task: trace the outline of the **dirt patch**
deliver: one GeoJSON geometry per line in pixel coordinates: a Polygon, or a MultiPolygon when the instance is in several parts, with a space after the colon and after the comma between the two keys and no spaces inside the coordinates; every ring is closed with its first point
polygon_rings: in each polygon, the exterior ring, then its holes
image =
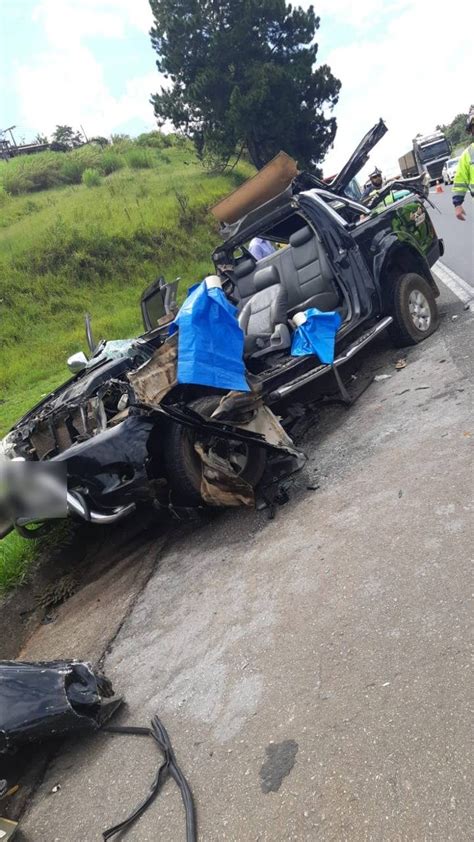
{"type": "Polygon", "coordinates": [[[101,571],[97,577],[81,586],[80,590],[54,611],[51,621],[38,627],[18,655],[23,660],[41,660],[72,657],[82,660],[98,662],[115,636],[151,573],[166,540],[166,535],[160,534],[145,540],[137,537],[138,546],[120,547],[116,553],[107,553],[107,569],[101,571]]]}
{"type": "Polygon", "coordinates": [[[40,553],[35,568],[25,583],[0,599],[0,659],[14,659],[28,639],[44,618],[47,605],[43,600],[44,594],[49,591],[53,594],[52,590],[57,582],[68,576],[81,570],[86,562],[86,549],[89,543],[93,544],[100,536],[94,536],[87,525],[79,525],[70,532],[69,540],[53,549],[49,548],[47,552],[40,553]]]}

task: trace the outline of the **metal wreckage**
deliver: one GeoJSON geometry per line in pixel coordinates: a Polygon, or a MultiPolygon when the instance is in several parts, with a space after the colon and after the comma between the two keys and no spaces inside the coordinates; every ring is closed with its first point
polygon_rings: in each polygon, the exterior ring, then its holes
{"type": "Polygon", "coordinates": [[[29,525],[68,515],[95,523],[111,523],[127,516],[146,501],[179,513],[194,507],[254,505],[256,493],[301,467],[305,458],[291,438],[292,426],[314,397],[313,386],[326,382],[348,403],[349,397],[338,369],[386,328],[396,345],[416,344],[437,329],[437,287],[430,268],[444,251],[426,208],[426,185],[417,178],[388,183],[364,205],[355,178],[373,147],[388,130],[381,119],[365,136],[343,169],[329,184],[308,172],[299,172],[295,161],[283,153],[211,210],[220,224],[222,241],[212,255],[214,267],[208,278],[191,289],[178,314],[176,281],[167,285],[161,278],[145,291],[141,303],[145,332],[133,340],[94,343],[89,318],[85,320],[90,355],[76,354],[68,362],[75,376],[44,399],[14,426],[0,445],[7,492],[0,504],[0,538],[14,528],[29,536],[29,525]],[[258,236],[276,245],[273,253],[257,261],[248,249],[249,240],[258,236]]]}
{"type": "MultiPolygon", "coordinates": [[[[184,808],[187,842],[197,842],[197,825],[195,805],[190,787],[178,764],[167,730],[157,715],[153,716],[149,727],[108,723],[110,719],[120,708],[124,699],[115,693],[109,680],[88,662],[59,660],[46,662],[0,661],[0,803],[19,788],[14,782],[31,763],[32,751],[37,744],[56,749],[62,739],[101,732],[113,735],[136,735],[142,737],[151,737],[158,748],[162,759],[146,795],[128,816],[102,832],[103,840],[111,839],[136,822],[154,800],[169,777],[173,779],[179,788],[184,808]]],[[[17,822],[0,816],[0,839],[6,842],[12,838],[18,826],[17,822]]],[[[53,792],[61,788],[57,784],[53,792]]]]}

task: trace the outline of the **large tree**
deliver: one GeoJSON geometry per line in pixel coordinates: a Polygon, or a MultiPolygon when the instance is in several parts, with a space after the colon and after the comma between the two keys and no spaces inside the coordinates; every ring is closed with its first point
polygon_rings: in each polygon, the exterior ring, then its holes
{"type": "Polygon", "coordinates": [[[318,46],[314,39],[320,24],[312,6],[307,10],[292,7],[283,0],[149,0],[155,20],[151,32],[152,44],[157,53],[157,68],[172,83],[151,99],[159,122],[169,120],[193,139],[198,151],[225,162],[230,160],[238,149],[246,148],[255,166],[259,169],[282,148],[304,165],[310,165],[321,160],[335,137],[336,119],[328,115],[337,101],[340,84],[326,64],[315,68],[318,46]]]}

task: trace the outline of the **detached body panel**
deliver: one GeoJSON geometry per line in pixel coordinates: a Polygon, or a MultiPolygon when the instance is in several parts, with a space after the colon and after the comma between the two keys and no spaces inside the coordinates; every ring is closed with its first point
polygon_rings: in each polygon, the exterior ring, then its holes
{"type": "Polygon", "coordinates": [[[68,735],[74,733],[98,729],[121,703],[121,698],[114,698],[110,683],[102,676],[95,672],[89,663],[74,661],[62,661],[30,663],[17,661],[1,661],[0,666],[0,753],[6,753],[25,744],[68,735]]]}

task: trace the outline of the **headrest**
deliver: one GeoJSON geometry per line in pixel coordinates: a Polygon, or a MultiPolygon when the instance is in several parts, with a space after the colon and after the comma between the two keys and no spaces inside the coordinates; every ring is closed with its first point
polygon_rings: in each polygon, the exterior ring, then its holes
{"type": "Polygon", "coordinates": [[[257,263],[248,257],[237,264],[235,268],[234,273],[237,278],[243,277],[253,272],[257,263]]]}
{"type": "Polygon", "coordinates": [[[280,284],[280,274],[277,267],[275,265],[271,264],[256,271],[254,277],[254,285],[256,290],[260,291],[274,285],[280,284]]]}
{"type": "Polygon", "coordinates": [[[289,242],[292,247],[297,247],[301,246],[310,240],[313,236],[313,232],[309,226],[305,226],[300,229],[290,236],[289,242]]]}

